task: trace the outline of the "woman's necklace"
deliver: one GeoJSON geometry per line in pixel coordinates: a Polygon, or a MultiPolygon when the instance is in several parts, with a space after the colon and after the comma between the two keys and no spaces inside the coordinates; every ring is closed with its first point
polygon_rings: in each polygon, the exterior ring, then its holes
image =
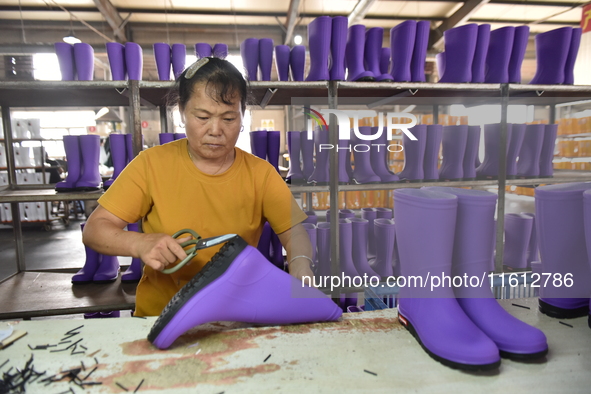
{"type": "MultiPolygon", "coordinates": [[[[212,174],[207,174],[210,175],[217,175],[222,169],[225,165],[227,161],[228,155],[226,155],[222,164],[218,169],[217,171],[212,174]]],[[[191,153],[188,144],[187,147],[188,154],[192,162],[195,163],[194,159],[191,153]]]]}

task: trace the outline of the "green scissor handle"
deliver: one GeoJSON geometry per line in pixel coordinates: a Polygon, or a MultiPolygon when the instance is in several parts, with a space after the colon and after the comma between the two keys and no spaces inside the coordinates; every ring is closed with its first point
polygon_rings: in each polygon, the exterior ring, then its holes
{"type": "Polygon", "coordinates": [[[161,271],[166,274],[170,274],[174,273],[184,266],[192,259],[197,255],[197,243],[201,240],[201,236],[194,231],[190,229],[182,229],[173,234],[172,236],[175,240],[184,234],[190,234],[194,239],[189,240],[184,242],[179,245],[184,248],[188,246],[193,245],[194,246],[187,250],[186,249],[187,257],[182,260],[178,264],[171,268],[161,271]]]}

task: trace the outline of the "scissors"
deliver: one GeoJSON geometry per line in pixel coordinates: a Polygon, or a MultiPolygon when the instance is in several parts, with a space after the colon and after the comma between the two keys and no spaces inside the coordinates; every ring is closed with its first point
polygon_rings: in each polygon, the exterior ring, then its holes
{"type": "Polygon", "coordinates": [[[229,234],[207,238],[203,238],[194,231],[190,229],[182,229],[171,236],[175,239],[178,239],[182,234],[190,234],[194,239],[186,241],[179,245],[184,248],[193,245],[190,249],[185,250],[187,257],[173,267],[162,271],[164,274],[171,274],[177,271],[188,263],[192,259],[196,256],[199,250],[211,247],[227,241],[238,235],[235,234],[229,234]]]}

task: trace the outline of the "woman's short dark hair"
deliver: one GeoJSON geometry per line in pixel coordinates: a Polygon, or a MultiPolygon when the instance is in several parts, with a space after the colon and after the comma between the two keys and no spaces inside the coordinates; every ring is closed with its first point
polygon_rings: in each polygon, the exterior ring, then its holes
{"type": "Polygon", "coordinates": [[[178,105],[182,111],[190,99],[196,83],[205,83],[205,92],[214,100],[229,105],[234,104],[237,93],[240,99],[241,109],[244,114],[248,97],[248,89],[247,82],[240,72],[233,64],[226,60],[214,57],[210,57],[208,62],[201,66],[195,74],[190,78],[185,77],[187,73],[191,68],[191,66],[187,67],[176,80],[175,86],[168,96],[169,105],[178,105]]]}

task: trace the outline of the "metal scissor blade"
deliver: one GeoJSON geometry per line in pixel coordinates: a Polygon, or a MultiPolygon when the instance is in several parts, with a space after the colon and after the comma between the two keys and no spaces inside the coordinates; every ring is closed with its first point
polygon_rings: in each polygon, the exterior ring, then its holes
{"type": "Polygon", "coordinates": [[[237,234],[227,234],[225,235],[219,236],[202,239],[197,242],[197,249],[202,249],[217,245],[221,243],[223,243],[237,236],[237,234]]]}

